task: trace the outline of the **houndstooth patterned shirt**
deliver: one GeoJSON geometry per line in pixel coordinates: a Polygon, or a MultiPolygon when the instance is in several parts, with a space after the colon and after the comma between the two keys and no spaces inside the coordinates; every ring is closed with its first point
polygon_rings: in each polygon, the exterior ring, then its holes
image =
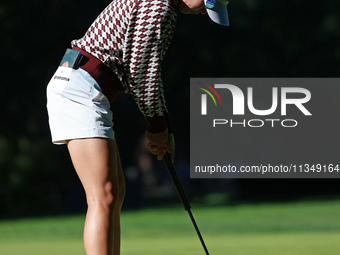
{"type": "Polygon", "coordinates": [[[143,114],[147,117],[152,117],[163,116],[166,109],[163,86],[160,73],[160,64],[169,45],[173,34],[177,16],[177,1],[171,0],[113,0],[97,18],[90,27],[83,38],[72,41],[72,45],[87,51],[100,60],[114,71],[122,82],[127,93],[131,93],[143,114]]]}

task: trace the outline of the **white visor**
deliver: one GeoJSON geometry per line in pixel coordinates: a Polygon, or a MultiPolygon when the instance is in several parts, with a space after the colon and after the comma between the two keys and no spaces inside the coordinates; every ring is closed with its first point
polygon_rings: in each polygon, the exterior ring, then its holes
{"type": "Polygon", "coordinates": [[[205,6],[208,14],[211,20],[218,24],[226,26],[229,26],[229,21],[227,8],[228,0],[204,0],[205,6]]]}

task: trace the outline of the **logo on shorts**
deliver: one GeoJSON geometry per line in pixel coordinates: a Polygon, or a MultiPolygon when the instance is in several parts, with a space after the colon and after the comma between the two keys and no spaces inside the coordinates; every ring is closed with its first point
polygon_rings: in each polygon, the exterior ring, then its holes
{"type": "Polygon", "coordinates": [[[70,79],[66,77],[58,76],[54,76],[54,79],[63,80],[64,81],[68,81],[66,82],[70,81],[70,79]]]}

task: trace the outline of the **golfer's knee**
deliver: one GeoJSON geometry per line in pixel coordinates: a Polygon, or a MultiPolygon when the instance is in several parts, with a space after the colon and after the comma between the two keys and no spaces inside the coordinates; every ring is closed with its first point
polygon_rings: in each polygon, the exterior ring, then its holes
{"type": "Polygon", "coordinates": [[[87,203],[89,207],[94,207],[99,206],[103,208],[104,209],[109,209],[115,206],[116,200],[118,196],[118,191],[117,187],[114,187],[113,183],[110,181],[108,181],[100,187],[96,188],[93,192],[89,192],[86,194],[87,198],[87,203]]]}
{"type": "Polygon", "coordinates": [[[110,206],[110,207],[114,206],[115,203],[118,196],[118,189],[112,184],[113,183],[109,181],[105,183],[103,189],[104,187],[104,196],[103,198],[106,203],[106,205],[110,206]]]}

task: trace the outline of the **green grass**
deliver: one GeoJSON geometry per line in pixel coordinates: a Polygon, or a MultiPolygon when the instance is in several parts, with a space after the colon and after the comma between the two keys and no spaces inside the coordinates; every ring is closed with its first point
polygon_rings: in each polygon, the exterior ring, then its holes
{"type": "MultiPolygon", "coordinates": [[[[209,250],[212,255],[223,255],[227,254],[244,255],[305,255],[331,255],[340,254],[340,200],[329,201],[301,202],[278,204],[243,205],[223,207],[201,207],[193,206],[192,211],[209,250]]],[[[175,208],[155,209],[122,212],[122,255],[150,255],[169,254],[176,255],[183,254],[194,255],[205,254],[187,214],[181,206],[175,208]]],[[[84,254],[82,242],[82,229],[85,215],[0,221],[0,255],[15,255],[19,254],[36,255],[72,254],[73,255],[84,254]]]]}

